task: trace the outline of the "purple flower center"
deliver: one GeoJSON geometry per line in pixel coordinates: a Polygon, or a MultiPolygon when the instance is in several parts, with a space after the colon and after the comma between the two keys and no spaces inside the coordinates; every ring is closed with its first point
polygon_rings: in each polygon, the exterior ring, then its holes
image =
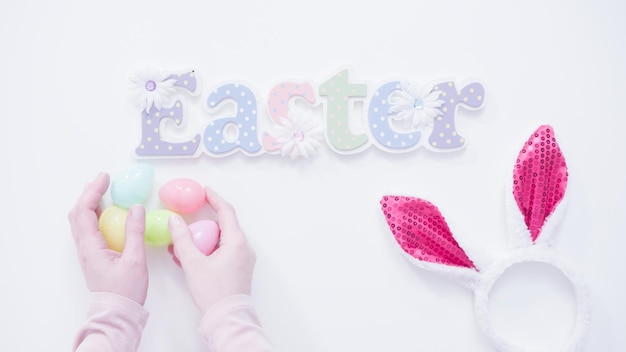
{"type": "Polygon", "coordinates": [[[145,84],[145,88],[146,90],[151,92],[155,90],[157,86],[156,82],[152,80],[148,80],[145,84]]]}
{"type": "Polygon", "coordinates": [[[292,135],[292,137],[293,139],[298,141],[298,142],[303,140],[304,138],[304,132],[300,130],[295,130],[292,135]]]}

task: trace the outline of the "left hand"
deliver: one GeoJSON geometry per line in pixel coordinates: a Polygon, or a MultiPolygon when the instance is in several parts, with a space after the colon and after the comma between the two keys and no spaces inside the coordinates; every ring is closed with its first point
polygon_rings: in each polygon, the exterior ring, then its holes
{"type": "Polygon", "coordinates": [[[144,242],[145,220],[145,209],[140,205],[132,206],[129,210],[125,228],[125,244],[123,252],[119,253],[108,248],[104,239],[98,228],[99,203],[109,184],[109,175],[103,172],[91,183],[87,184],[83,192],[68,216],[79,259],[88,289],[92,292],[107,292],[117,294],[128,298],[142,305],[146,302],[148,283],[148,273],[145,255],[144,242]]]}

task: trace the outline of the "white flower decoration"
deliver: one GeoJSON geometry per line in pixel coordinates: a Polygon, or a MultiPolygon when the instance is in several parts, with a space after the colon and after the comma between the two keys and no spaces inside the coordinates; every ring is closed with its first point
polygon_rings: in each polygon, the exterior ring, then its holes
{"type": "Polygon", "coordinates": [[[389,118],[399,126],[397,127],[415,129],[425,126],[432,126],[434,122],[434,118],[442,114],[439,108],[444,102],[438,99],[443,91],[432,91],[432,87],[426,87],[417,95],[416,87],[402,81],[399,90],[394,90],[389,96],[388,101],[391,106],[389,110],[389,118]]]}
{"type": "Polygon", "coordinates": [[[299,156],[308,157],[315,154],[317,149],[322,145],[324,129],[320,122],[320,119],[310,111],[295,109],[290,109],[289,118],[280,118],[281,125],[276,125],[273,133],[283,155],[289,155],[293,159],[299,156]]]}
{"type": "Polygon", "coordinates": [[[137,72],[130,77],[133,84],[133,90],[137,97],[141,107],[141,110],[145,110],[147,112],[154,106],[157,110],[161,110],[162,107],[170,103],[170,99],[175,91],[174,86],[176,79],[169,79],[172,74],[164,71],[148,70],[144,71],[137,72]]]}

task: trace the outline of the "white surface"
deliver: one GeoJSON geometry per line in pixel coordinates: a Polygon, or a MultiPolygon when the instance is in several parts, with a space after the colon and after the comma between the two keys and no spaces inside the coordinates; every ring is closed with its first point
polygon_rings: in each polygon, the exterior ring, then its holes
{"type": "MultiPolygon", "coordinates": [[[[139,141],[139,116],[128,96],[128,77],[136,68],[197,69],[205,89],[199,98],[190,99],[192,124],[206,124],[201,105],[211,88],[228,81],[244,81],[256,90],[262,103],[273,84],[286,79],[313,80],[317,85],[344,66],[350,67],[354,82],[368,82],[370,91],[384,80],[400,77],[419,83],[450,77],[462,82],[477,77],[487,86],[487,105],[477,112],[459,111],[456,126],[469,140],[466,150],[442,155],[423,149],[396,156],[372,148],[358,155],[341,156],[326,148],[317,158],[293,162],[276,156],[247,157],[239,153],[221,160],[204,155],[192,160],[153,161],[158,183],[177,177],[191,177],[210,185],[236,206],[240,220],[259,256],[253,291],[262,320],[278,351],[325,352],[354,351],[491,351],[474,320],[471,292],[432,273],[414,270],[397,250],[378,205],[381,196],[388,193],[421,196],[439,205],[446,218],[483,248],[496,253],[505,249],[504,187],[521,144],[539,124],[552,124],[569,166],[569,205],[554,247],[571,260],[590,283],[594,315],[586,351],[614,351],[626,349],[623,257],[625,220],[623,149],[626,46],[624,42],[626,5],[617,1],[535,1],[514,3],[497,1],[387,1],[379,3],[323,1],[302,4],[281,0],[257,2],[146,1],[136,2],[27,1],[5,0],[0,4],[0,64],[4,71],[0,94],[3,126],[1,163],[3,248],[0,265],[3,280],[0,351],[68,350],[85,313],[86,291],[65,217],[85,183],[102,170],[116,175],[134,162],[133,151],[139,141]]],[[[494,289],[493,317],[505,334],[526,344],[555,345],[567,336],[575,315],[572,290],[558,272],[531,265],[510,271],[494,289]]],[[[180,274],[163,248],[150,248],[149,252],[150,286],[146,307],[152,312],[139,351],[205,351],[196,330],[199,319],[180,274]]]]}

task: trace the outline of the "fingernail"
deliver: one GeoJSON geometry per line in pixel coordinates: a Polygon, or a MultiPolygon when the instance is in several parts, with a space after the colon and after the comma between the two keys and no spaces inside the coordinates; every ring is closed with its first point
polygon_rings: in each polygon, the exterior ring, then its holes
{"type": "Polygon", "coordinates": [[[142,216],[142,211],[143,207],[139,205],[133,205],[129,210],[129,216],[133,218],[134,219],[140,219],[142,216]]]}
{"type": "Polygon", "coordinates": [[[173,215],[171,216],[170,216],[168,221],[169,225],[171,228],[179,226],[181,222],[179,217],[177,215],[173,215]]]}

